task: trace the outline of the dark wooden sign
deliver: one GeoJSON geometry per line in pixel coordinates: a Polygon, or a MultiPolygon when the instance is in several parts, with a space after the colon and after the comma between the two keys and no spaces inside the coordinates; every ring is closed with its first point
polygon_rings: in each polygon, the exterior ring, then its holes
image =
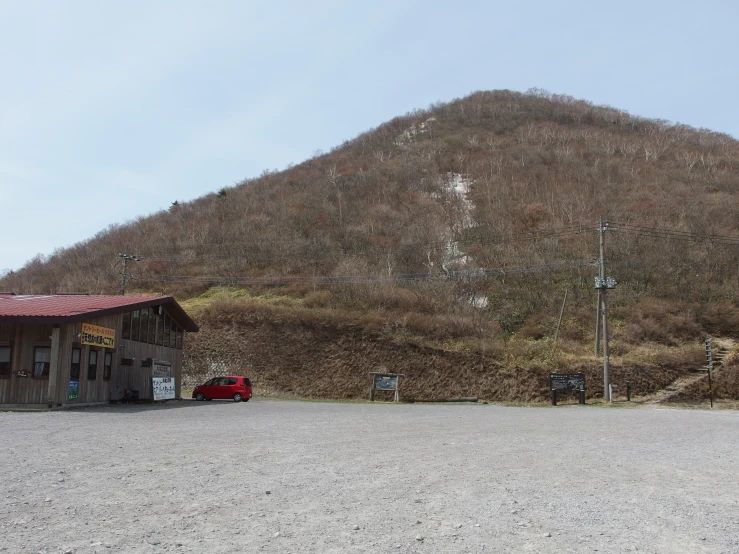
{"type": "Polygon", "coordinates": [[[574,391],[579,393],[579,404],[585,404],[585,375],[581,373],[564,374],[552,373],[550,375],[550,385],[552,400],[552,405],[557,405],[557,393],[560,391],[574,391]]]}
{"type": "Polygon", "coordinates": [[[583,373],[565,374],[558,374],[554,373],[550,375],[550,385],[551,390],[566,391],[578,391],[585,390],[585,377],[583,373]]]}

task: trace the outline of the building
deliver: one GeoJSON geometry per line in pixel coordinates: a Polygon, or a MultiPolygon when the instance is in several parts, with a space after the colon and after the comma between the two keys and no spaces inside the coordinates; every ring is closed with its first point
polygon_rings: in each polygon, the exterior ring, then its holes
{"type": "Polygon", "coordinates": [[[172,297],[129,296],[55,295],[46,296],[0,293],[0,408],[55,408],[106,403],[121,398],[124,390],[138,390],[140,400],[154,400],[180,397],[182,369],[182,351],[185,332],[196,332],[199,328],[172,297]]]}

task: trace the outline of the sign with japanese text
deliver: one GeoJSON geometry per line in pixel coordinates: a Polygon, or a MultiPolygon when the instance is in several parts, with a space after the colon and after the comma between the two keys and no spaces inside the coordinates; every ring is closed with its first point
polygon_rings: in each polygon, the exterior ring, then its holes
{"type": "Polygon", "coordinates": [[[377,390],[386,390],[393,391],[397,389],[397,383],[398,379],[397,375],[384,375],[378,374],[374,376],[374,388],[377,390]]]}
{"type": "Polygon", "coordinates": [[[394,399],[396,403],[400,400],[399,391],[400,376],[401,378],[404,374],[379,373],[373,372],[370,374],[372,378],[372,386],[370,390],[370,400],[373,401],[376,391],[395,391],[394,399]]]}
{"type": "Polygon", "coordinates": [[[153,361],[152,376],[155,377],[172,377],[172,369],[171,364],[155,360],[153,361]]]}
{"type": "Polygon", "coordinates": [[[552,373],[550,376],[550,384],[551,390],[574,391],[585,391],[585,377],[584,373],[564,374],[558,374],[552,373]]]}
{"type": "Polygon", "coordinates": [[[80,336],[81,338],[80,342],[85,345],[98,346],[105,348],[115,348],[115,330],[99,326],[83,323],[80,336]]]}
{"type": "Polygon", "coordinates": [[[152,397],[154,401],[166,400],[175,398],[175,381],[173,377],[152,377],[152,397]]]}

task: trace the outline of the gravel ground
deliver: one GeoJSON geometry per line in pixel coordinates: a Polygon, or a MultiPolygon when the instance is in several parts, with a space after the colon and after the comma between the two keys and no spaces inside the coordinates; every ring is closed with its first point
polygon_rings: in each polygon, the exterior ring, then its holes
{"type": "Polygon", "coordinates": [[[299,552],[324,553],[580,552],[739,553],[739,412],[661,409],[614,409],[589,407],[527,408],[474,405],[414,405],[317,403],[256,399],[248,403],[183,401],[162,406],[121,406],[51,413],[0,413],[0,551],[16,553],[299,552]]]}

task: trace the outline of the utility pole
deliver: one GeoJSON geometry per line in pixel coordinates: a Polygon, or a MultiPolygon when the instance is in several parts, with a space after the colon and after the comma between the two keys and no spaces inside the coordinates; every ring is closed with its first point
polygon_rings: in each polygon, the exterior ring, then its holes
{"type": "Polygon", "coordinates": [[[607,402],[611,402],[610,391],[609,345],[607,309],[607,293],[608,289],[613,289],[616,285],[614,277],[606,277],[605,262],[605,231],[608,230],[608,224],[603,222],[602,216],[599,223],[599,274],[595,281],[595,287],[598,291],[597,321],[596,336],[596,357],[600,353],[598,348],[601,335],[603,339],[603,367],[604,389],[603,397],[607,402]]]}
{"type": "Polygon", "coordinates": [[[602,289],[598,288],[598,292],[596,312],[596,318],[595,341],[595,358],[600,357],[601,328],[601,311],[602,295],[601,290],[602,289]]]}
{"type": "MultiPolygon", "coordinates": [[[[607,288],[602,288],[601,293],[602,309],[601,307],[602,321],[603,349],[603,366],[604,388],[604,397],[607,402],[611,402],[610,387],[609,349],[608,319],[607,316],[607,288]]],[[[601,216],[600,221],[600,278],[605,281],[605,228],[603,224],[603,219],[601,216]]]]}
{"type": "Polygon", "coordinates": [[[132,275],[126,272],[127,268],[127,264],[129,260],[134,261],[140,261],[143,259],[137,256],[124,253],[120,253],[116,256],[123,259],[123,267],[121,287],[121,295],[125,295],[125,288],[129,277],[132,275]]]}
{"type": "Polygon", "coordinates": [[[708,374],[708,379],[710,396],[711,408],[713,408],[713,393],[711,377],[711,369],[713,369],[713,361],[711,349],[711,338],[705,340],[706,352],[706,370],[708,374]]]}

